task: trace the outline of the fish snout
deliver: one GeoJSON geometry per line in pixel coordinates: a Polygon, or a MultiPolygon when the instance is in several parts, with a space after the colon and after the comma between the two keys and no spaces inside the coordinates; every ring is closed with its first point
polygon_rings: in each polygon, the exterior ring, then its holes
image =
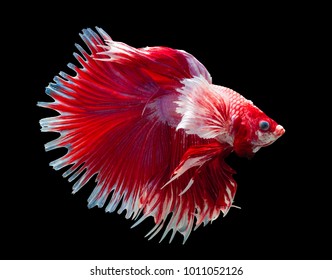
{"type": "Polygon", "coordinates": [[[275,129],[275,132],[274,132],[277,137],[278,137],[282,136],[285,132],[285,130],[281,125],[277,125],[275,129]]]}

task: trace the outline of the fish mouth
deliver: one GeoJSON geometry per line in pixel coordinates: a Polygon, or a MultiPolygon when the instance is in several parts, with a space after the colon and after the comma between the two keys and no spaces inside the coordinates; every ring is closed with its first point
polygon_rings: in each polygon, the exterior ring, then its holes
{"type": "Polygon", "coordinates": [[[277,125],[275,129],[275,132],[274,133],[277,137],[278,138],[281,136],[285,133],[285,129],[280,125],[277,125]]]}

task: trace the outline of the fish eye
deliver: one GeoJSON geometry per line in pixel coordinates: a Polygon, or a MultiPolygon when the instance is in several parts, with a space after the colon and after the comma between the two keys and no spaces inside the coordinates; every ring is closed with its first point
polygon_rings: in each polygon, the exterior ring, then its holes
{"type": "Polygon", "coordinates": [[[263,120],[259,122],[259,128],[264,131],[267,131],[270,127],[270,126],[269,122],[268,122],[264,120],[263,120]]]}

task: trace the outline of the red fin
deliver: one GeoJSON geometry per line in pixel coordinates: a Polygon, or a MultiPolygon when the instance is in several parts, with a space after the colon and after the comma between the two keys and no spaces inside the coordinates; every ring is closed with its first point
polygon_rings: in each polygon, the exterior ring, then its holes
{"type": "MultiPolygon", "coordinates": [[[[231,152],[230,146],[223,146],[215,140],[204,144],[194,145],[185,145],[190,147],[183,155],[181,160],[177,157],[172,157],[170,166],[174,166],[174,163],[179,162],[173,172],[169,168],[167,173],[172,174],[173,178],[160,188],[161,184],[166,182],[164,175],[161,181],[149,190],[146,207],[142,216],[136,223],[135,226],[144,220],[148,216],[152,215],[155,219],[156,227],[148,233],[153,237],[163,228],[167,215],[173,213],[165,229],[162,239],[172,230],[171,241],[176,232],[180,232],[184,237],[184,243],[191,232],[193,227],[198,228],[202,223],[205,225],[210,221],[215,220],[222,211],[224,216],[232,205],[236,190],[236,183],[232,176],[235,172],[224,162],[224,158],[231,152]]],[[[186,136],[186,141],[175,141],[171,149],[172,154],[176,155],[178,151],[183,151],[180,147],[190,139],[191,137],[186,136]]],[[[175,138],[179,137],[184,131],[176,131],[175,138]]]]}
{"type": "Polygon", "coordinates": [[[136,224],[152,215],[157,226],[149,233],[152,237],[161,230],[168,215],[173,213],[162,238],[172,229],[174,233],[179,232],[187,239],[197,218],[196,226],[216,218],[222,210],[225,214],[232,203],[236,186],[231,177],[232,171],[223,161],[226,150],[213,140],[200,138],[196,135],[187,135],[183,129],[175,130],[181,116],[172,111],[172,105],[179,94],[178,90],[183,79],[198,76],[210,79],[208,72],[195,58],[185,52],[161,47],[136,49],[119,42],[114,42],[102,29],[97,29],[101,37],[91,30],[83,30],[82,38],[89,48],[91,55],[77,46],[83,57],[74,54],[83,68],[69,65],[76,73],[74,77],[61,72],[47,88],[45,92],[55,100],[51,103],[39,102],[39,106],[56,110],[60,115],[40,120],[43,132],[60,132],[60,137],[46,144],[46,151],[65,146],[68,150],[66,155],[50,163],[55,170],[70,166],[64,173],[64,177],[69,177],[69,181],[76,181],[73,187],[74,193],[86,184],[92,176],[96,175],[96,186],[88,200],[88,207],[103,207],[108,199],[106,211],[112,212],[116,210],[120,213],[126,210],[126,218],[139,219],[136,224]],[[190,169],[184,167],[189,160],[201,156],[204,163],[200,166],[197,161],[190,169]],[[175,174],[182,172],[182,176],[162,188],[169,180],[175,169],[175,174]],[[182,192],[192,178],[195,182],[188,191],[182,192]]]}
{"type": "Polygon", "coordinates": [[[187,179],[188,185],[181,191],[179,199],[185,199],[196,198],[192,201],[192,205],[188,204],[189,209],[186,210],[189,220],[191,213],[195,213],[196,221],[196,228],[203,222],[204,224],[217,218],[221,211],[225,215],[232,205],[236,190],[236,183],[232,176],[235,172],[224,162],[224,158],[232,151],[229,145],[223,145],[218,142],[212,142],[208,144],[193,146],[189,148],[183,156],[180,163],[174,171],[171,180],[164,186],[165,188],[176,179],[184,175],[187,179]]]}

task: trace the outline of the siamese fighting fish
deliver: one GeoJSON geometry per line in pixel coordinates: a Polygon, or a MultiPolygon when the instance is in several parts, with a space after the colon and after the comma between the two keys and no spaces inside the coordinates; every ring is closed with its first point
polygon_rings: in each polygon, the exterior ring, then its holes
{"type": "Polygon", "coordinates": [[[46,94],[52,98],[52,102],[38,102],[38,106],[54,110],[58,115],[40,120],[41,132],[59,132],[59,137],[45,145],[46,151],[65,147],[68,153],[50,163],[55,170],[65,168],[63,176],[73,183],[73,194],[81,189],[92,177],[96,184],[88,200],[88,207],[105,207],[106,212],[125,213],[125,218],[135,220],[134,227],[151,215],[155,226],[146,234],[151,239],[161,231],[161,242],[170,232],[170,243],[177,232],[183,235],[183,244],[192,231],[218,218],[221,212],[224,217],[233,205],[237,184],[233,178],[235,171],[224,161],[233,151],[237,156],[250,158],[261,148],[269,145],[285,133],[284,128],[269,117],[249,100],[230,88],[213,84],[208,70],[192,55],[185,51],[162,46],[137,48],[113,40],[102,28],[94,29],[84,29],[80,35],[85,44],[85,49],[76,43],[78,53],[74,53],[78,65],[69,63],[68,67],[74,71],[71,75],[61,71],[46,88],[46,94]]]}

